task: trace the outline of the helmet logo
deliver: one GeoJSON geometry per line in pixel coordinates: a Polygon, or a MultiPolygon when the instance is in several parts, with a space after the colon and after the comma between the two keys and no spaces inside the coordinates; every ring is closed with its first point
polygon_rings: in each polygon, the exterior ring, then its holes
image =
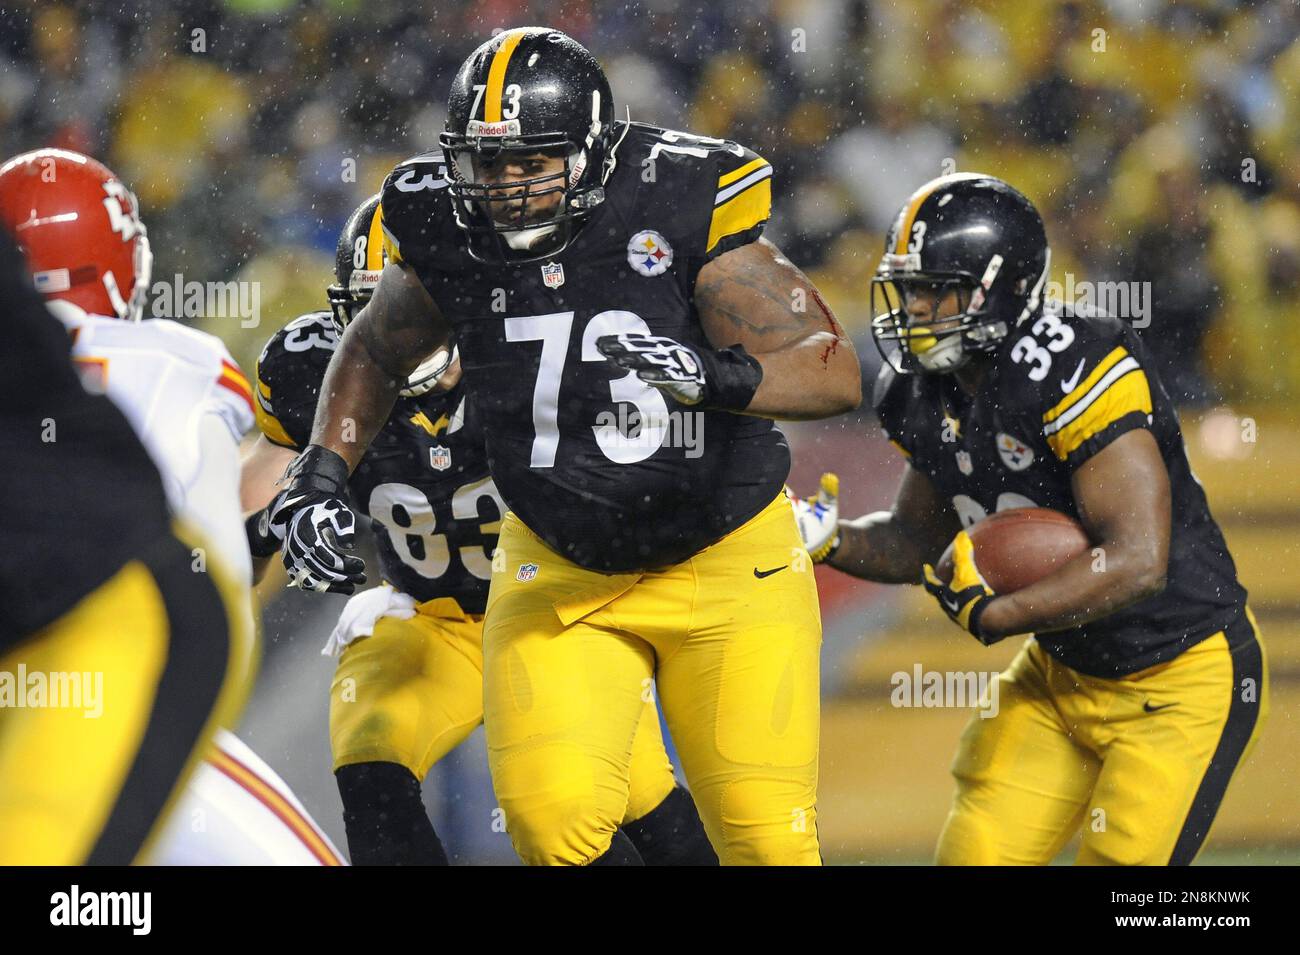
{"type": "Polygon", "coordinates": [[[518,119],[512,119],[490,123],[472,119],[467,123],[466,135],[470,137],[496,137],[521,136],[521,125],[518,119]]]}
{"type": "Polygon", "coordinates": [[[628,244],[628,262],[637,273],[647,277],[652,277],[664,274],[672,264],[673,252],[671,247],[661,234],[652,230],[643,230],[633,235],[628,244]]]}
{"type": "Polygon", "coordinates": [[[103,204],[108,214],[110,226],[113,232],[121,233],[123,241],[129,241],[138,234],[144,232],[144,228],[138,217],[133,196],[121,183],[114,179],[103,182],[103,188],[106,194],[103,204]]]}

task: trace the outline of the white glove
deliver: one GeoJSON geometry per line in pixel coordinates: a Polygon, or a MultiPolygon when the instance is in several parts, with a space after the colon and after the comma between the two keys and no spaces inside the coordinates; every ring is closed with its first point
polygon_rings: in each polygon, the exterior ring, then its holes
{"type": "Polygon", "coordinates": [[[824,561],[839,544],[838,513],[838,476],[832,472],[821,475],[819,491],[809,500],[799,498],[787,489],[787,495],[792,503],[799,532],[805,548],[816,564],[824,561]]]}
{"type": "Polygon", "coordinates": [[[691,405],[699,403],[706,393],[706,373],[698,353],[689,347],[671,338],[637,333],[621,333],[597,338],[597,348],[608,358],[620,366],[634,372],[645,382],[668,393],[682,404],[691,405]]]}

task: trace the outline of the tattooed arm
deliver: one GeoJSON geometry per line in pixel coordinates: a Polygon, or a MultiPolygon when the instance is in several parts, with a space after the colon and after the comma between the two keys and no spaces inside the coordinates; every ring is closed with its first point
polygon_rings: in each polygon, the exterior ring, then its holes
{"type": "Polygon", "coordinates": [[[393,263],[386,265],[370,301],[348,326],[325,373],[310,442],[328,449],[343,457],[350,469],[356,466],[374,436],[386,420],[408,375],[429,355],[448,341],[449,326],[413,270],[393,263]]]}
{"type": "Polygon", "coordinates": [[[861,403],[861,373],[854,347],[810,280],[770,242],[763,238],[719,256],[701,269],[694,288],[695,302],[705,333],[714,347],[723,348],[740,343],[762,365],[762,382],[744,413],[789,420],[824,418],[852,410],[861,403]]]}

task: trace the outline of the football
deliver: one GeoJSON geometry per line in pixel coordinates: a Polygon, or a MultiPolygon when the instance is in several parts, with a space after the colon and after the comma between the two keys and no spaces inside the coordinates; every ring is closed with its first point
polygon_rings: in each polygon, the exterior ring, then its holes
{"type": "MultiPolygon", "coordinates": [[[[976,566],[990,587],[997,593],[1010,593],[1027,587],[1047,576],[1064,563],[1087,550],[1090,543],[1082,526],[1069,515],[1047,508],[1016,508],[998,512],[978,522],[968,529],[974,548],[976,566]]],[[[950,581],[953,571],[951,543],[940,558],[935,571],[944,582],[950,581]]]]}

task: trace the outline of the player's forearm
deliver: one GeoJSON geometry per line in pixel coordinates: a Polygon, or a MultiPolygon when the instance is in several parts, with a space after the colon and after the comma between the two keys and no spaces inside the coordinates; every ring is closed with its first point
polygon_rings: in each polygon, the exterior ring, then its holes
{"type": "Polygon", "coordinates": [[[1147,546],[1110,543],[1102,545],[1076,557],[1048,577],[1022,590],[995,598],[984,611],[980,621],[981,630],[990,637],[1002,637],[1025,633],[1048,632],[1086,624],[1122,609],[1161,591],[1165,585],[1166,564],[1163,557],[1147,546]]]}
{"type": "Polygon", "coordinates": [[[384,369],[368,346],[364,310],[343,335],[326,371],[313,425],[311,444],[321,446],[343,457],[350,470],[356,467],[371,441],[388,417],[397,399],[402,380],[384,369]]]}
{"type": "Polygon", "coordinates": [[[914,536],[907,533],[891,512],[884,511],[868,514],[850,521],[841,521],[839,525],[840,544],[826,563],[835,568],[856,577],[884,583],[916,583],[920,580],[925,556],[917,545],[914,536]]]}
{"type": "Polygon", "coordinates": [[[762,380],[743,413],[783,419],[818,419],[849,411],[861,404],[861,374],[854,346],[810,280],[769,242],[761,239],[716,258],[701,270],[694,289],[694,299],[704,331],[712,345],[721,349],[740,344],[762,367],[762,380]]]}
{"type": "Polygon", "coordinates": [[[861,372],[851,341],[830,331],[820,331],[812,334],[778,351],[753,355],[763,368],[763,379],[744,413],[785,420],[815,420],[851,411],[861,403],[861,372]]]}

